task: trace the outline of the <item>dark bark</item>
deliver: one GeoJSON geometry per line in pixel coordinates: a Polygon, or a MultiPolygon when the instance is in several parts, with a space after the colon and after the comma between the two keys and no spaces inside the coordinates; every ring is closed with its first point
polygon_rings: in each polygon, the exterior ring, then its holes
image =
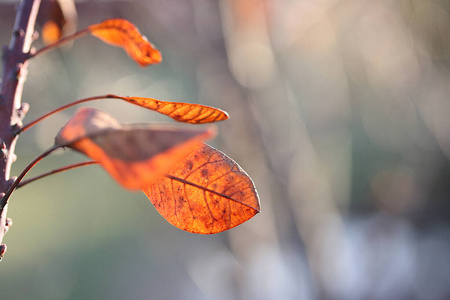
{"type": "MultiPolygon", "coordinates": [[[[11,166],[15,159],[14,151],[17,137],[14,133],[18,127],[22,126],[22,120],[27,109],[27,106],[21,103],[23,85],[26,79],[27,69],[27,59],[28,59],[34,32],[34,27],[41,0],[22,0],[18,8],[11,41],[9,47],[4,46],[3,51],[3,64],[2,83],[0,95],[0,144],[1,148],[0,155],[0,193],[6,193],[12,182],[10,175],[11,166]]],[[[0,245],[9,227],[6,217],[8,197],[2,197],[0,201],[0,245]]]]}

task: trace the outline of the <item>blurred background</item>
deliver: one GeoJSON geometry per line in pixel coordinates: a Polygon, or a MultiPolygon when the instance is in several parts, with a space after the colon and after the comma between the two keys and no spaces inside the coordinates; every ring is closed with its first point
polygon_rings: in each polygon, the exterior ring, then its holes
{"type": "MultiPolygon", "coordinates": [[[[127,18],[163,52],[163,63],[145,68],[138,67],[121,49],[109,46],[90,36],[31,60],[23,100],[31,105],[25,123],[56,107],[84,97],[112,93],[210,105],[229,111],[231,119],[219,124],[219,136],[210,143],[237,161],[254,180],[261,199],[262,212],[246,223],[227,232],[209,236],[186,233],[170,225],[154,209],[144,194],[124,191],[101,169],[94,165],[43,179],[13,193],[8,213],[15,224],[4,239],[9,249],[0,266],[0,293],[2,299],[295,299],[450,299],[450,1],[400,0],[232,0],[210,1],[189,0],[75,1],[76,12],[67,0],[67,32],[83,28],[108,18],[127,18]]],[[[77,108],[72,108],[48,119],[20,137],[16,150],[18,158],[12,171],[15,176],[35,157],[53,144],[55,134],[77,108]]],[[[89,106],[101,108],[126,123],[171,122],[167,117],[118,101],[94,101],[89,106]]],[[[15,12],[16,1],[0,1],[0,44],[9,45],[15,12]]],[[[63,151],[44,160],[32,171],[31,176],[84,159],[81,155],[63,151]]],[[[51,3],[43,0],[37,31],[41,31],[46,19],[54,13],[51,3]]],[[[41,37],[34,44],[37,49],[43,46],[41,37]]]]}

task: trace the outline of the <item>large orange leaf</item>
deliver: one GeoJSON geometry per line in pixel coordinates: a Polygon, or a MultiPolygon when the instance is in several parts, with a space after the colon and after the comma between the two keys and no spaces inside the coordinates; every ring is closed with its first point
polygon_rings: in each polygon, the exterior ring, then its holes
{"type": "Polygon", "coordinates": [[[163,101],[151,98],[118,96],[114,95],[110,95],[110,96],[119,98],[129,102],[158,112],[168,116],[177,121],[181,122],[197,124],[215,122],[225,120],[229,118],[227,112],[217,108],[198,104],[174,102],[163,101]]]}
{"type": "Polygon", "coordinates": [[[128,21],[123,19],[109,19],[97,24],[95,24],[88,27],[88,31],[94,36],[109,44],[121,47],[126,51],[128,55],[132,58],[141,66],[146,66],[150,64],[155,64],[161,62],[162,58],[161,53],[156,49],[154,45],[149,42],[146,37],[142,35],[134,25],[128,21]]]}
{"type": "Polygon", "coordinates": [[[178,162],[199,145],[201,140],[212,138],[215,134],[215,127],[197,127],[191,128],[156,125],[122,125],[110,116],[102,111],[90,108],[82,108],[74,116],[60,131],[56,137],[55,142],[56,146],[68,147],[84,154],[101,164],[111,176],[124,187],[130,189],[137,189],[146,184],[165,174],[178,162]]]}
{"type": "Polygon", "coordinates": [[[167,175],[150,184],[143,186],[142,190],[148,197],[160,214],[173,225],[183,230],[195,233],[210,234],[221,232],[234,227],[248,220],[260,211],[259,199],[254,185],[251,179],[238,164],[221,152],[205,144],[196,147],[193,151],[170,170],[167,175]]]}

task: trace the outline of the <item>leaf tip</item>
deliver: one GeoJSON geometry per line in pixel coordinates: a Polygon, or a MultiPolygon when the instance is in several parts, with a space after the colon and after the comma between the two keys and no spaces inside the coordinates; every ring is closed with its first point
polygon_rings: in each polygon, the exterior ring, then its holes
{"type": "Polygon", "coordinates": [[[160,51],[151,43],[144,37],[147,42],[148,42],[147,49],[142,50],[146,52],[147,53],[139,58],[134,58],[139,65],[139,66],[144,67],[145,67],[152,64],[158,64],[162,62],[162,55],[160,51]]]}

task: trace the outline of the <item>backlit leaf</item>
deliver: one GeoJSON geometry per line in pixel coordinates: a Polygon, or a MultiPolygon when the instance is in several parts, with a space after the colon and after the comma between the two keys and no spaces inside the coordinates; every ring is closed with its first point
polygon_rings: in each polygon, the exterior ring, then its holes
{"type": "Polygon", "coordinates": [[[109,19],[97,24],[95,24],[88,27],[88,31],[94,36],[109,44],[121,47],[126,51],[128,55],[132,58],[141,66],[146,66],[150,64],[155,64],[161,62],[162,58],[161,53],[156,49],[154,45],[149,42],[146,37],[142,35],[134,25],[128,21],[123,19],[109,19]]]}
{"type": "Polygon", "coordinates": [[[228,114],[224,111],[213,107],[197,104],[163,101],[151,98],[114,96],[129,102],[158,112],[168,116],[177,121],[181,122],[197,124],[215,122],[225,120],[229,118],[228,114]]]}
{"type": "Polygon", "coordinates": [[[187,156],[173,167],[166,176],[160,178],[152,184],[143,186],[142,190],[148,197],[160,214],[173,225],[183,230],[195,233],[210,234],[221,232],[234,227],[248,220],[260,211],[259,198],[252,180],[238,164],[221,152],[205,144],[198,146],[187,156]]]}
{"type": "Polygon", "coordinates": [[[154,125],[122,125],[110,116],[102,111],[90,108],[82,108],[74,116],[60,131],[56,137],[55,142],[56,146],[68,147],[82,153],[101,164],[112,177],[124,187],[130,189],[137,189],[146,184],[167,173],[175,164],[181,160],[204,140],[211,138],[215,135],[215,127],[189,127],[154,125]]]}

